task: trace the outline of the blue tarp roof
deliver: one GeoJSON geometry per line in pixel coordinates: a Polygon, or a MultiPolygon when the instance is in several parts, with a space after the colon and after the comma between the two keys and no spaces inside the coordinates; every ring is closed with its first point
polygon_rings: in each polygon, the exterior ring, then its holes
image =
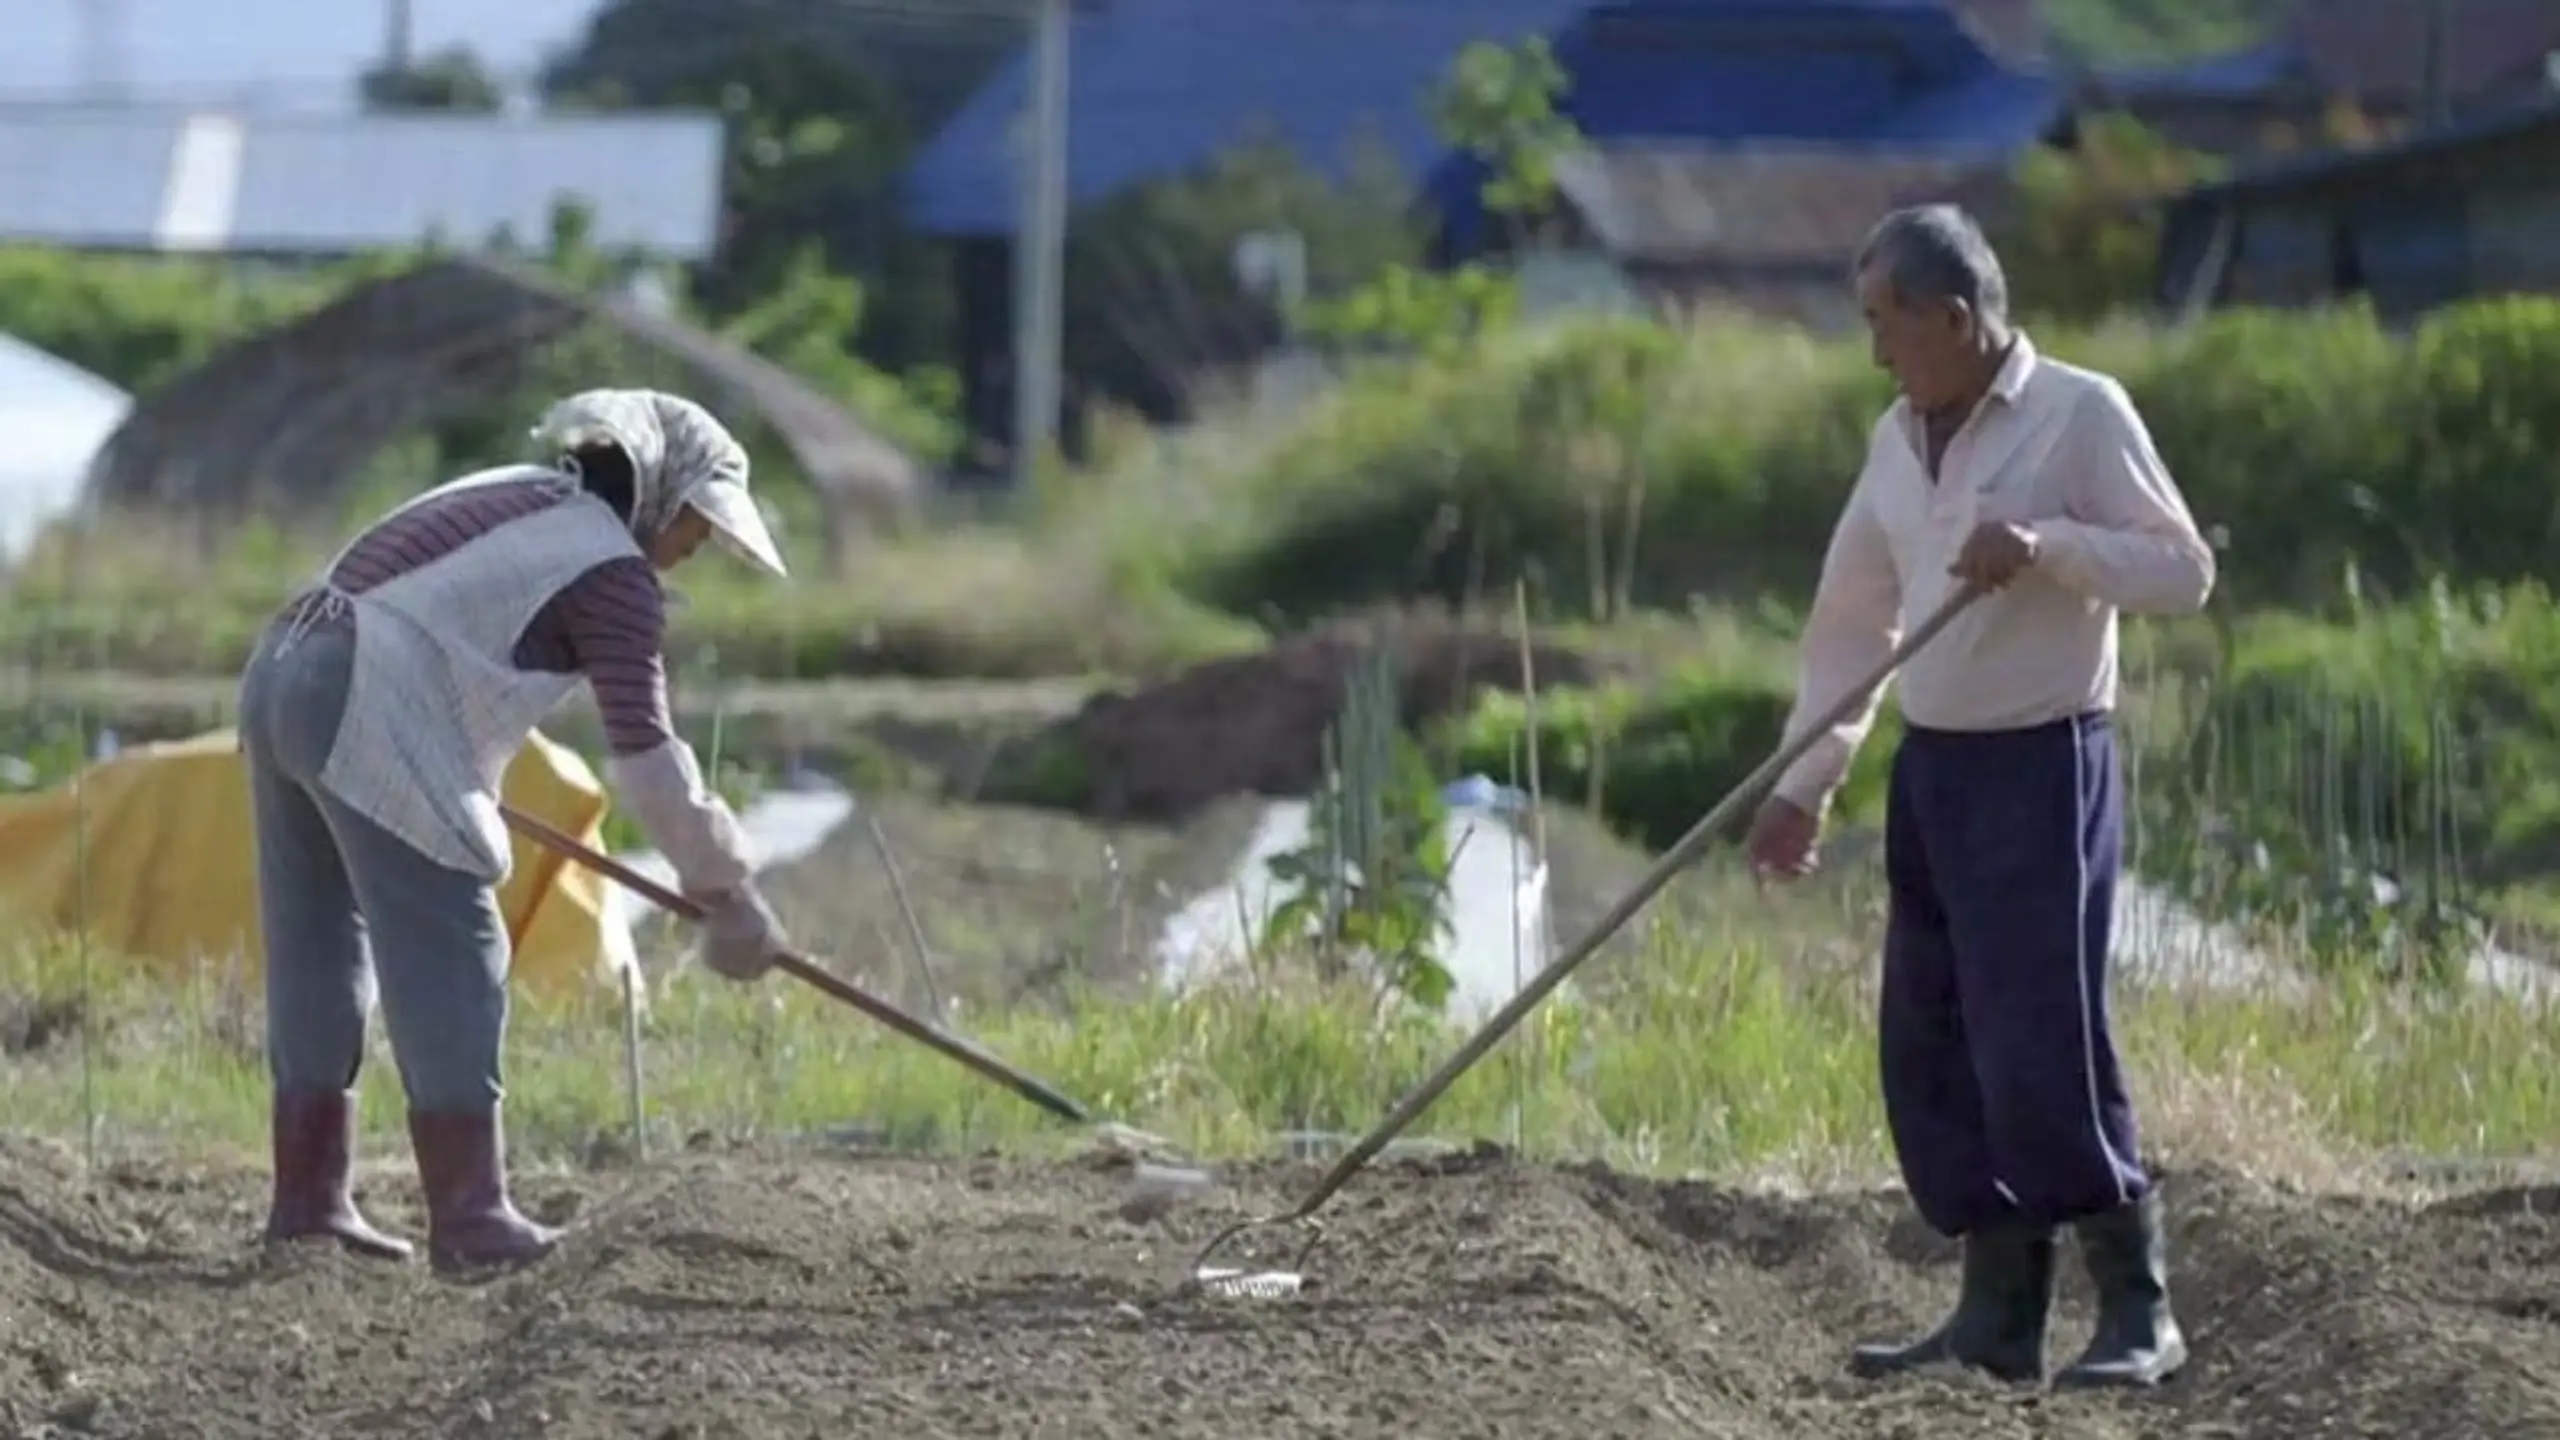
{"type": "MultiPolygon", "coordinates": [[[[1071,31],[1069,169],[1070,203],[1083,204],[1193,168],[1223,149],[1256,136],[1282,141],[1308,163],[1336,171],[1365,138],[1418,178],[1456,174],[1424,111],[1427,93],[1468,43],[1548,36],[1575,82],[1564,106],[1591,138],[1725,143],[1765,140],[1866,147],[2006,151],[2035,141],[2060,115],[2064,97],[2053,82],[2003,70],[1936,0],[1488,0],[1115,0],[1107,12],[1079,18],[1071,31]]],[[[910,221],[931,234],[1010,234],[1020,202],[1010,139],[1026,105],[1029,55],[1017,52],[919,154],[906,176],[910,221]]]]}

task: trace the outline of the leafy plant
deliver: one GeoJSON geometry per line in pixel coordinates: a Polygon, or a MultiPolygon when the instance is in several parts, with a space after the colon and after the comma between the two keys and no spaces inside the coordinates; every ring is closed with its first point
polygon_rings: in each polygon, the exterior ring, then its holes
{"type": "MultiPolygon", "coordinates": [[[[1497,221],[1504,246],[1529,240],[1555,207],[1555,162],[1583,143],[1578,127],[1557,108],[1570,79],[1543,39],[1534,37],[1512,47],[1477,41],[1461,52],[1428,101],[1440,137],[1486,171],[1478,190],[1484,210],[1497,221]]],[[[1447,356],[1470,340],[1509,326],[1519,311],[1516,277],[1480,260],[1439,271],[1403,264],[1387,265],[1373,280],[1336,299],[1302,305],[1298,323],[1309,333],[1351,346],[1376,345],[1447,356]]]]}
{"type": "Polygon", "coordinates": [[[2218,177],[2223,166],[2211,156],[2181,148],[2129,116],[2109,115],[2084,119],[2074,149],[2039,147],[2018,162],[2006,222],[1993,227],[2013,296],[2036,315],[2080,321],[2100,319],[2116,311],[2149,309],[2159,253],[2161,198],[2218,177]]]}
{"type": "Polygon", "coordinates": [[[1382,992],[1438,1012],[1454,990],[1453,975],[1437,956],[1450,924],[1443,908],[1450,862],[1446,836],[1446,809],[1424,751],[1399,725],[1394,655],[1386,646],[1367,650],[1347,678],[1344,708],[1325,738],[1326,775],[1310,804],[1307,841],[1268,862],[1275,879],[1293,889],[1265,921],[1264,944],[1312,943],[1332,980],[1353,954],[1368,960],[1382,992]]]}

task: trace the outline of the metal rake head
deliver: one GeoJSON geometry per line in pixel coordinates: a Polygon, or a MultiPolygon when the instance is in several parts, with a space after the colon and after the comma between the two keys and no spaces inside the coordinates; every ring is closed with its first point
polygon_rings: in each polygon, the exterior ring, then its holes
{"type": "Polygon", "coordinates": [[[1286,1271],[1266,1271],[1252,1272],[1215,1267],[1195,1272],[1194,1278],[1202,1293],[1231,1298],[1272,1299],[1287,1298],[1303,1292],[1304,1278],[1301,1273],[1286,1271]]]}
{"type": "Polygon", "coordinates": [[[1305,1275],[1307,1261],[1324,1237],[1322,1224],[1294,1214],[1251,1219],[1232,1225],[1217,1235],[1198,1253],[1184,1287],[1204,1294],[1246,1298],[1287,1298],[1310,1287],[1305,1275]],[[1286,1270],[1255,1270],[1210,1264],[1211,1257],[1232,1240],[1250,1230],[1294,1222],[1306,1223],[1309,1233],[1292,1267],[1286,1270]]]}

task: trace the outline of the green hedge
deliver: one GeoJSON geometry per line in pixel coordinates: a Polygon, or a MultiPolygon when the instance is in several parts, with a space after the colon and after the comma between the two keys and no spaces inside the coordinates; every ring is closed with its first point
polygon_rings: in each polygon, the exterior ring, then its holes
{"type": "MultiPolygon", "coordinates": [[[[1645,321],[1605,319],[1513,334],[1450,361],[1361,371],[1234,481],[1220,520],[1193,538],[1180,581],[1210,604],[1294,616],[1419,591],[1450,598],[1528,577],[1552,613],[1585,613],[1600,580],[1623,578],[1636,604],[1677,607],[1700,595],[1803,597],[1888,387],[1857,340],[1825,342],[1727,320],[1678,331],[1645,321]],[[1631,506],[1639,513],[1631,564],[1625,549],[1631,506]]],[[[2037,332],[2047,352],[2117,374],[2135,398],[2203,524],[2227,532],[2221,597],[2240,606],[2329,604],[2352,557],[2368,584],[2406,595],[2433,572],[2497,583],[2542,575],[2560,520],[2560,300],[2512,299],[2443,310],[2406,338],[2390,335],[2359,309],[2320,314],[2224,313],[2181,333],[2128,325],[2093,333],[2037,332]]]]}
{"type": "MultiPolygon", "coordinates": [[[[2332,621],[2270,614],[2227,629],[2218,653],[2194,632],[2129,626],[2124,732],[2129,739],[2134,864],[2211,915],[2280,926],[2325,952],[2441,962],[2448,936],[2468,936],[2483,918],[2535,949],[2560,933],[2560,605],[2539,585],[2523,584],[2458,597],[2447,589],[2332,621]]],[[[1686,674],[1646,692],[1569,690],[1542,695],[1538,708],[1540,779],[1552,803],[1588,804],[1593,755],[1607,756],[1601,815],[1627,837],[1663,849],[1774,749],[1790,698],[1786,677],[1775,668],[1686,674]]],[[[1456,766],[1519,783],[1528,717],[1516,696],[1490,695],[1445,734],[1456,766]]],[[[1897,723],[1889,700],[1840,797],[1839,818],[1867,824],[1878,818],[1897,723]]]]}
{"type": "MultiPolygon", "coordinates": [[[[1551,802],[1593,807],[1620,834],[1656,850],[1667,849],[1779,747],[1792,699],[1791,685],[1764,677],[1689,670],[1643,693],[1622,687],[1553,690],[1538,697],[1535,719],[1538,785],[1551,802]],[[1592,803],[1595,770],[1601,783],[1597,804],[1592,803]]],[[[1441,737],[1457,773],[1478,773],[1525,788],[1528,780],[1529,708],[1519,695],[1492,691],[1441,737]]],[[[1854,823],[1881,816],[1889,759],[1900,730],[1898,714],[1888,702],[1834,802],[1834,816],[1854,823]]]]}

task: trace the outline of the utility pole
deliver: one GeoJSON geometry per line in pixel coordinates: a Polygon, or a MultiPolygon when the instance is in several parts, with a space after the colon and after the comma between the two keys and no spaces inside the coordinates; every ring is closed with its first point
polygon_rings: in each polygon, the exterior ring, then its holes
{"type": "Polygon", "coordinates": [[[2426,126],[2441,126],[2452,118],[2451,74],[2451,53],[2453,34],[2451,11],[2452,0],[2425,0],[2424,9],[2423,73],[2419,121],[2426,126]]]}
{"type": "Polygon", "coordinates": [[[124,25],[123,0],[72,0],[79,41],[82,98],[93,103],[110,103],[124,98],[124,25]]]}
{"type": "Polygon", "coordinates": [[[1071,0],[1033,0],[1037,6],[1032,43],[1028,113],[1020,130],[1024,205],[1015,233],[1014,481],[1018,492],[1027,492],[1035,478],[1039,459],[1057,435],[1062,384],[1063,275],[1067,212],[1069,37],[1071,0]]]}
{"type": "Polygon", "coordinates": [[[396,76],[406,72],[413,66],[415,55],[415,26],[412,0],[385,0],[385,28],[382,67],[385,73],[396,76]]]}

